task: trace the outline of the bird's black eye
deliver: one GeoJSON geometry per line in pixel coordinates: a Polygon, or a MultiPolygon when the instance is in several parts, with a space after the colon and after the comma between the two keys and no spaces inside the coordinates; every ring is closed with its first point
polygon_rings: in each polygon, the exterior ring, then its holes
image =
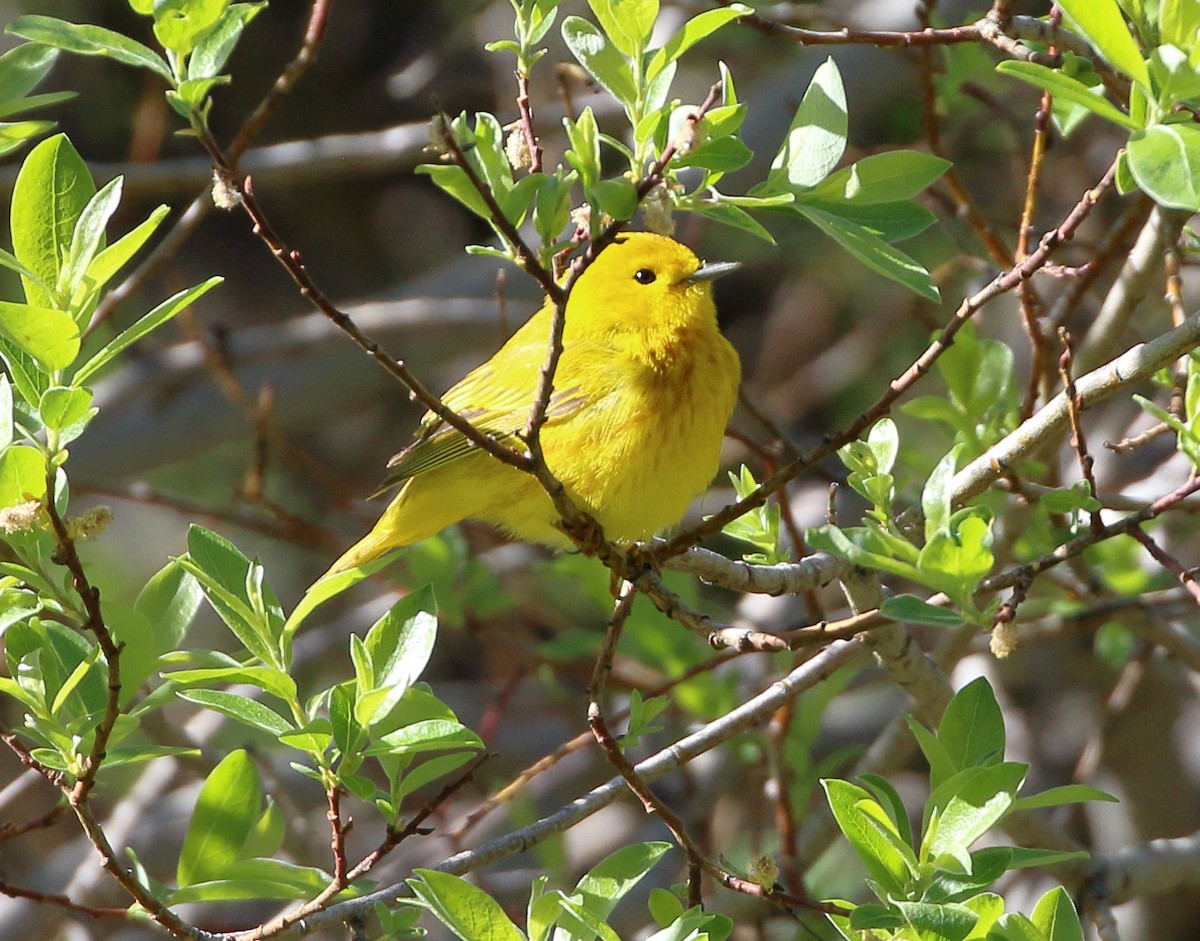
{"type": "Polygon", "coordinates": [[[655,272],[649,269],[640,269],[635,273],[634,278],[639,284],[648,285],[656,280],[656,276],[655,272]]]}

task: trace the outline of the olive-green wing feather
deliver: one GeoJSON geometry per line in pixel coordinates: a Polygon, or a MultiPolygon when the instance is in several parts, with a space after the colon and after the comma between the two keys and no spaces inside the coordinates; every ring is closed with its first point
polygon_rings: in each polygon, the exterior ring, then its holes
{"type": "MultiPolygon", "coordinates": [[[[522,447],[518,434],[526,426],[546,353],[550,320],[547,309],[543,309],[526,323],[492,358],[471,372],[441,397],[444,403],[483,432],[510,448],[522,447]]],[[[412,477],[462,458],[476,450],[476,445],[431,412],[427,412],[413,443],[393,457],[387,464],[391,472],[376,495],[384,492],[412,477]]],[[[547,424],[559,421],[577,412],[588,403],[588,398],[577,385],[554,390],[547,408],[547,424]]]]}

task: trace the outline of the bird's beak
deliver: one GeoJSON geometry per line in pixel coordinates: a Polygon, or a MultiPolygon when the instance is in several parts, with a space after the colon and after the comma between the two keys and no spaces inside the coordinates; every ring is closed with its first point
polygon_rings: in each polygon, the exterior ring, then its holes
{"type": "Polygon", "coordinates": [[[705,263],[692,274],[685,278],[684,282],[689,284],[713,280],[738,269],[742,265],[738,262],[721,262],[717,263],[705,263]]]}

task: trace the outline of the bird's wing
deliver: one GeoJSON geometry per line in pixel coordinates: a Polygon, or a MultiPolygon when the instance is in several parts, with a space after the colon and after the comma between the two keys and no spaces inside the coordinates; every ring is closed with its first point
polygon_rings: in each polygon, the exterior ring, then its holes
{"type": "MultiPolygon", "coordinates": [[[[549,320],[538,313],[489,360],[474,370],[442,396],[442,402],[504,446],[519,448],[523,445],[517,434],[526,426],[546,354],[549,320]]],[[[412,477],[464,457],[476,449],[476,445],[432,413],[426,413],[414,442],[391,459],[388,464],[390,473],[377,493],[382,493],[412,477]]],[[[563,420],[588,405],[589,398],[577,384],[555,387],[547,407],[547,425],[563,420]]]]}

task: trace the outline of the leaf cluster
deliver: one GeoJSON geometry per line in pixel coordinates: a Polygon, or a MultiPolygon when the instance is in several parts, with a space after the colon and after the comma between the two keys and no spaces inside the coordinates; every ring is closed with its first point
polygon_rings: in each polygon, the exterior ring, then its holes
{"type": "Polygon", "coordinates": [[[1003,899],[986,890],[1008,870],[1049,864],[1085,855],[1007,846],[971,847],[1010,813],[1090,800],[1116,800],[1103,792],[1085,785],[1066,785],[1026,797],[1019,796],[1029,765],[1004,760],[1005,733],[1002,715],[989,684],[982,677],[966,685],[951,700],[935,734],[908,715],[908,723],[930,767],[929,790],[918,831],[914,829],[899,794],[887,780],[876,775],[862,775],[862,786],[838,779],[823,780],[828,803],[841,830],[868,871],[868,883],[878,902],[856,905],[840,901],[851,909],[850,915],[830,917],[847,941],[867,936],[880,941],[1025,941],[1075,941],[1082,938],[1082,929],[1068,894],[1061,887],[1049,891],[1035,907],[1032,917],[1003,912],[1003,899]]]}

